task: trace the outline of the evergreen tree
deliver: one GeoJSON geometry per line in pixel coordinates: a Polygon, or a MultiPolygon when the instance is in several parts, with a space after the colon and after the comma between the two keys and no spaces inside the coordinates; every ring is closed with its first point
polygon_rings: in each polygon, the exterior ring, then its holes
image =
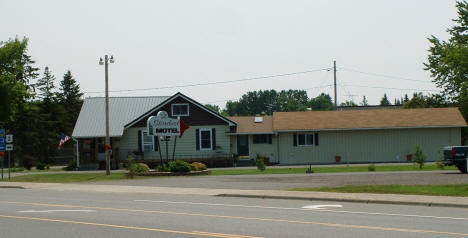
{"type": "Polygon", "coordinates": [[[403,101],[402,99],[403,103],[405,103],[409,101],[409,98],[407,94],[405,94],[403,101]]]}
{"type": "Polygon", "coordinates": [[[80,111],[83,102],[82,98],[83,94],[80,90],[80,87],[76,80],[73,77],[69,69],[64,75],[62,80],[60,82],[60,86],[58,94],[57,92],[57,97],[60,107],[61,105],[67,114],[61,119],[62,123],[62,127],[61,128],[63,133],[70,135],[72,132],[80,111]]]}
{"type": "Polygon", "coordinates": [[[45,67],[43,75],[43,77],[38,80],[35,86],[38,91],[39,91],[38,96],[41,99],[47,104],[51,103],[54,98],[55,100],[55,95],[54,91],[55,87],[54,83],[55,79],[55,76],[53,76],[48,67],[45,67]]]}
{"type": "Polygon", "coordinates": [[[368,106],[368,99],[367,101],[366,96],[363,96],[363,98],[361,102],[360,103],[361,106],[368,106]]]}
{"type": "Polygon", "coordinates": [[[57,151],[57,144],[61,131],[64,127],[60,121],[63,120],[64,114],[64,110],[58,102],[54,83],[55,78],[52,74],[48,67],[45,67],[43,77],[38,80],[36,84],[36,88],[38,92],[38,97],[42,100],[37,102],[39,109],[39,120],[40,128],[38,128],[39,140],[39,146],[41,149],[39,152],[39,161],[41,162],[50,164],[54,162],[53,158],[57,151]]]}
{"type": "Polygon", "coordinates": [[[386,92],[380,102],[380,106],[386,106],[391,105],[390,101],[389,101],[387,96],[386,94],[386,92]]]}

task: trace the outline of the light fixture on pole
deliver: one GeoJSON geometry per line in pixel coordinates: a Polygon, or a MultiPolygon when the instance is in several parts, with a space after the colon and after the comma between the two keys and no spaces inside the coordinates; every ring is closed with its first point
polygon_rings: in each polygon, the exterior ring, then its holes
{"type": "Polygon", "coordinates": [[[110,175],[110,157],[111,147],[109,131],[109,105],[108,84],[108,64],[110,63],[114,63],[114,59],[112,55],[109,60],[108,56],[109,55],[105,55],[104,60],[100,57],[99,64],[100,65],[105,65],[105,103],[106,123],[106,132],[105,143],[106,163],[106,175],[110,175]]]}

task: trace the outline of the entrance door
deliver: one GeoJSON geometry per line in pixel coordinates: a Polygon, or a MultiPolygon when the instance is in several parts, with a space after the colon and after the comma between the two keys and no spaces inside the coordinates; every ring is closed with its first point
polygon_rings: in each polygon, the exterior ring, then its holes
{"type": "Polygon", "coordinates": [[[249,142],[248,135],[238,135],[237,138],[237,152],[239,156],[249,156],[249,142]]]}

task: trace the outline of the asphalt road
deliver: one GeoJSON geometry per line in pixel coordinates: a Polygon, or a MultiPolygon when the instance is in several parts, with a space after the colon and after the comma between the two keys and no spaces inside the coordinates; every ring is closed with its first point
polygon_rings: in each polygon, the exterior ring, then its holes
{"type": "Polygon", "coordinates": [[[238,237],[246,238],[257,237],[431,237],[468,237],[468,209],[413,206],[363,204],[336,202],[256,199],[199,196],[140,194],[89,192],[70,192],[29,189],[0,189],[0,237],[33,237],[37,238],[70,237],[238,237]],[[312,206],[307,209],[303,206],[312,206]]]}
{"type": "Polygon", "coordinates": [[[149,179],[135,180],[122,180],[95,182],[99,184],[131,185],[138,186],[178,187],[195,188],[212,188],[270,190],[284,190],[292,188],[303,187],[337,186],[354,185],[398,184],[424,184],[428,185],[437,184],[468,184],[468,175],[459,173],[458,171],[426,171],[422,172],[374,172],[352,173],[335,173],[313,174],[288,174],[266,175],[247,175],[225,176],[192,176],[170,177],[157,177],[149,179]]]}

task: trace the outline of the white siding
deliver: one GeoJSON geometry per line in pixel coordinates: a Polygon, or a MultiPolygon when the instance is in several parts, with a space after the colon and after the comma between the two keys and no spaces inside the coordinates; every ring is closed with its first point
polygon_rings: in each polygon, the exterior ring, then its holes
{"type": "Polygon", "coordinates": [[[406,161],[406,155],[414,153],[415,145],[419,144],[424,152],[427,156],[429,161],[441,160],[440,150],[443,146],[450,145],[460,145],[461,139],[460,128],[433,128],[429,129],[399,129],[377,130],[345,131],[323,132],[318,132],[319,136],[319,146],[293,146],[293,133],[280,133],[279,138],[280,164],[305,164],[309,163],[318,164],[335,163],[334,157],[339,154],[342,158],[342,163],[397,162],[401,162],[406,161]]]}
{"type": "Polygon", "coordinates": [[[249,140],[250,158],[256,158],[257,154],[261,156],[265,156],[268,157],[270,162],[277,162],[277,154],[276,152],[277,140],[275,135],[272,135],[272,144],[254,144],[253,141],[253,135],[249,135],[249,140]]]}
{"type": "MultiPolygon", "coordinates": [[[[175,157],[177,159],[204,158],[210,158],[222,155],[227,155],[231,154],[230,136],[226,135],[229,130],[229,126],[218,126],[192,126],[186,130],[182,138],[177,138],[175,157]],[[216,142],[217,150],[196,150],[196,129],[201,129],[206,128],[208,129],[215,128],[216,134],[216,142]]],[[[134,151],[138,151],[138,139],[137,135],[139,130],[146,130],[145,126],[140,128],[130,128],[125,131],[120,143],[120,158],[124,159],[134,151]]],[[[153,159],[156,160],[160,159],[158,150],[149,152],[147,150],[144,154],[144,159],[149,160],[153,159]]],[[[168,143],[169,158],[172,159],[173,148],[174,144],[174,136],[168,143]]],[[[166,157],[166,142],[160,140],[160,147],[164,160],[166,157]]]]}

